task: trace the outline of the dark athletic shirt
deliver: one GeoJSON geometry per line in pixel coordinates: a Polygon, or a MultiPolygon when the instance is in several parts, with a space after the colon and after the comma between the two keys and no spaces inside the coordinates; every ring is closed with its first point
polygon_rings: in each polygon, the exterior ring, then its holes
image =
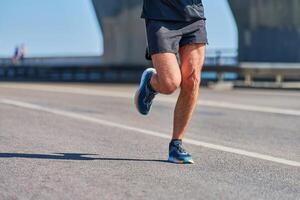
{"type": "Polygon", "coordinates": [[[202,2],[202,0],[144,0],[143,10],[142,14],[142,18],[156,20],[179,21],[184,22],[195,21],[201,19],[205,20],[204,14],[204,10],[202,2]]]}

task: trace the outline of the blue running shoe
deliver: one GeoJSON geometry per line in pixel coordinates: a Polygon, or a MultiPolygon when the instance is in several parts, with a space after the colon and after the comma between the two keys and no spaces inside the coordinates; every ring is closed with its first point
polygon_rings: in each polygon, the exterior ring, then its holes
{"type": "Polygon", "coordinates": [[[185,151],[185,150],[182,145],[182,141],[180,140],[172,140],[169,145],[169,156],[168,161],[173,163],[182,164],[194,164],[194,162],[191,155],[185,151]]]}
{"type": "Polygon", "coordinates": [[[154,98],[157,93],[150,87],[150,81],[153,74],[157,72],[156,71],[154,68],[149,68],[145,70],[142,75],[140,84],[138,89],[135,95],[135,104],[137,109],[141,114],[146,115],[149,113],[152,103],[152,102],[154,98]]]}

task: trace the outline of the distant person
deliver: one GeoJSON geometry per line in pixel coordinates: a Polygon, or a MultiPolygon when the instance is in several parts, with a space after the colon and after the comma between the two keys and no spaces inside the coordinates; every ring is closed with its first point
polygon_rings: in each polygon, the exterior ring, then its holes
{"type": "Polygon", "coordinates": [[[26,48],[24,44],[21,45],[20,54],[20,60],[23,61],[24,61],[24,60],[26,56],[26,48]]]}
{"type": "Polygon", "coordinates": [[[19,59],[19,48],[17,45],[14,50],[14,53],[12,59],[13,64],[17,64],[19,59]]]}
{"type": "Polygon", "coordinates": [[[200,81],[200,75],[205,56],[205,49],[207,42],[206,28],[203,5],[201,0],[188,1],[180,0],[144,0],[142,18],[144,18],[146,23],[146,30],[148,42],[148,51],[153,63],[154,68],[147,68],[142,75],[140,84],[135,96],[135,102],[137,109],[141,114],[146,115],[149,113],[154,97],[159,93],[168,95],[173,93],[177,88],[181,88],[180,94],[174,112],[173,135],[169,145],[169,154],[168,161],[175,163],[184,163],[182,164],[194,163],[191,155],[183,148],[182,141],[196,106],[198,96],[200,81]],[[177,53],[180,58],[180,64],[176,58],[177,53]]]}

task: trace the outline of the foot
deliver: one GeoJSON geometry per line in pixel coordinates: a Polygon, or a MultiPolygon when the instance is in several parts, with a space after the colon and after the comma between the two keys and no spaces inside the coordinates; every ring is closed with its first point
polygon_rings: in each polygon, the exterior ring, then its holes
{"type": "Polygon", "coordinates": [[[194,162],[191,155],[188,153],[186,151],[183,147],[182,145],[182,141],[180,140],[172,140],[169,145],[169,156],[168,161],[173,163],[182,164],[194,164],[194,162]]]}
{"type": "Polygon", "coordinates": [[[153,74],[156,73],[155,69],[153,68],[149,68],[145,70],[142,75],[140,84],[138,89],[135,95],[135,104],[137,109],[141,114],[146,115],[149,113],[152,103],[154,98],[157,93],[151,88],[150,81],[153,74]]]}

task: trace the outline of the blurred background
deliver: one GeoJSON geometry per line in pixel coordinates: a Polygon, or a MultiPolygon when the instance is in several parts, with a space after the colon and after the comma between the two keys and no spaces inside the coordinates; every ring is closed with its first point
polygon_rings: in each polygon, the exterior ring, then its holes
{"type": "MultiPolygon", "coordinates": [[[[138,82],[141,72],[152,63],[144,59],[146,43],[144,23],[140,16],[142,4],[142,0],[113,0],[109,1],[101,0],[28,0],[24,1],[14,0],[0,0],[0,80],[72,81],[101,82],[138,82]]],[[[209,42],[203,76],[203,85],[233,87],[299,88],[300,74],[300,2],[296,0],[290,0],[288,4],[278,0],[203,0],[206,13],[209,42]]]]}
{"type": "Polygon", "coordinates": [[[209,41],[202,77],[203,87],[183,143],[196,161],[194,166],[170,165],[166,160],[173,124],[173,114],[180,90],[171,95],[157,95],[149,115],[145,118],[137,112],[133,100],[142,71],[153,64],[145,59],[146,42],[144,21],[140,18],[143,0],[0,0],[0,199],[161,199],[256,199],[277,200],[300,199],[300,92],[300,0],[203,0],[209,41]]]}

